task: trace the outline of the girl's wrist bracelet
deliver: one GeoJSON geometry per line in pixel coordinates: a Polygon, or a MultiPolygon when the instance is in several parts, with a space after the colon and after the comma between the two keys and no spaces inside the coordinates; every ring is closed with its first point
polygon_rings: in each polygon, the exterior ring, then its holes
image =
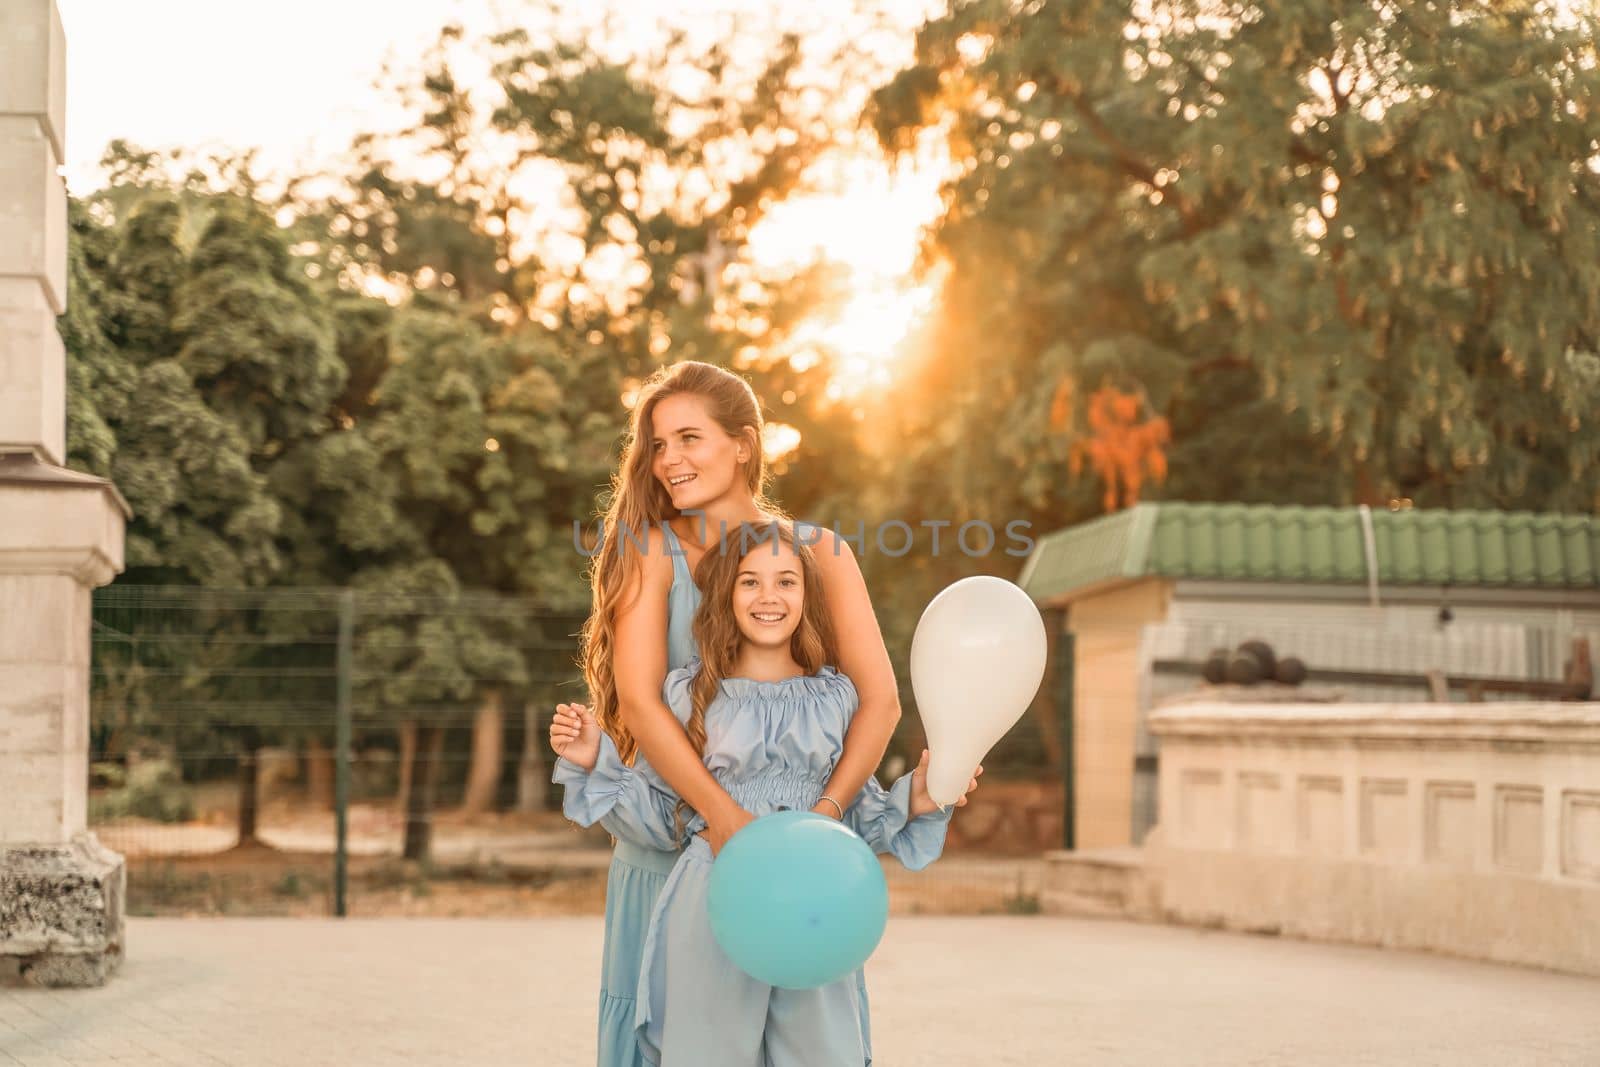
{"type": "Polygon", "coordinates": [[[832,797],[825,794],[819,798],[819,803],[825,801],[833,805],[837,813],[838,820],[842,821],[843,817],[843,810],[839,803],[832,797]]]}

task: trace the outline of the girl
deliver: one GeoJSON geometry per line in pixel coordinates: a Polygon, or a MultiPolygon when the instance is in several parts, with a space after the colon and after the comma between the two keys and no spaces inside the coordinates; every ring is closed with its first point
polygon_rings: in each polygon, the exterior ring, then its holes
{"type": "MultiPolygon", "coordinates": [[[[917,870],[938,857],[949,817],[925,793],[926,760],[886,793],[873,782],[843,806],[826,790],[858,702],[852,682],[834,667],[835,643],[821,594],[823,583],[814,556],[788,523],[765,523],[739,531],[741,545],[717,552],[701,567],[703,598],[692,629],[703,658],[667,675],[664,700],[679,718],[704,765],[743,808],[755,814],[825,805],[877,848],[917,870]]],[[[563,714],[564,752],[555,776],[566,788],[565,811],[580,824],[600,821],[620,836],[669,846],[684,834],[693,835],[663,888],[647,934],[635,1019],[641,1049],[648,1061],[674,1067],[731,1067],[865,1064],[869,1058],[860,972],[814,990],[784,990],[766,986],[733,967],[712,937],[705,907],[712,857],[705,820],[685,809],[645,760],[628,767],[590,716],[563,714]]]]}
{"type": "MultiPolygon", "coordinates": [[[[626,760],[642,752],[672,791],[705,817],[712,852],[752,817],[709,774],[660,694],[667,671],[686,664],[695,650],[689,625],[700,595],[692,577],[694,567],[722,528],[779,517],[782,511],[764,494],[768,478],[762,452],[763,421],[756,396],[743,378],[708,364],[686,360],[659,370],[640,390],[603,520],[605,541],[591,568],[592,612],[583,632],[583,668],[595,717],[626,760]]],[[[879,762],[901,714],[894,675],[859,567],[847,543],[824,531],[815,559],[828,587],[826,613],[842,648],[839,666],[854,682],[861,701],[827,790],[832,796],[855,796],[879,762]]],[[[608,875],[598,1026],[599,1067],[637,1067],[641,1062],[633,1037],[634,999],[646,926],[676,853],[619,837],[608,875]]],[[[818,800],[817,810],[833,816],[832,805],[818,800]]],[[[581,706],[563,705],[558,711],[575,713],[581,706]]],[[[552,747],[561,748],[552,726],[552,747]]]]}

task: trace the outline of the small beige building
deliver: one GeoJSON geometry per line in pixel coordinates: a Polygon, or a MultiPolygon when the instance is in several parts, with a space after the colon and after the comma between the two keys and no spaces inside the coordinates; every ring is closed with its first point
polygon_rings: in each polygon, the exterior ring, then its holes
{"type": "Polygon", "coordinates": [[[1146,722],[1151,708],[1201,684],[1200,667],[1211,652],[1257,638],[1306,662],[1309,685],[1360,701],[1429,700],[1428,671],[1451,699],[1524,699],[1562,683],[1575,638],[1585,638],[1600,658],[1600,518],[1513,512],[1284,507],[1262,505],[1151,503],[1047,535],[1038,541],[1018,581],[1041,607],[1065,610],[1063,638],[1072,642],[1068,848],[1098,848],[1140,844],[1157,819],[1158,745],[1146,722]]]}

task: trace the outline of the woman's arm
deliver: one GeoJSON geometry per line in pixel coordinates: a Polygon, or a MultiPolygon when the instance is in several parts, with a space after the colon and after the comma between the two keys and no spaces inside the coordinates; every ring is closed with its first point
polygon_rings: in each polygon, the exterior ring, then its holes
{"type": "MultiPolygon", "coordinates": [[[[831,531],[824,531],[813,550],[822,573],[827,604],[839,649],[839,669],[854,683],[860,703],[846,734],[844,749],[825,792],[845,808],[856,798],[881,761],[901,715],[896,678],[860,569],[848,543],[831,531]]],[[[837,818],[834,806],[822,800],[812,810],[837,818]]]]}
{"type": "Polygon", "coordinates": [[[672,566],[661,530],[651,528],[639,584],[623,592],[615,624],[613,671],[621,718],[655,771],[689,806],[707,820],[709,841],[714,855],[730,837],[752,819],[715,780],[691,745],[682,724],[662,700],[662,686],[667,673],[667,601],[672,578],[672,566]]]}

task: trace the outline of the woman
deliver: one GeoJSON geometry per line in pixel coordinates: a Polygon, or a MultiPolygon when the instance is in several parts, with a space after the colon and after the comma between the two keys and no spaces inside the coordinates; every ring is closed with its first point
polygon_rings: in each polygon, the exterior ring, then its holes
{"type": "MultiPolygon", "coordinates": [[[[604,518],[604,542],[591,567],[592,609],[582,633],[584,674],[596,717],[626,761],[641,750],[661,777],[704,821],[712,855],[753,818],[713,778],[661,694],[668,670],[685,666],[695,653],[689,627],[700,596],[692,578],[694,568],[725,532],[736,546],[740,525],[788,517],[767,497],[760,407],[750,385],[728,370],[687,360],[662,369],[641,388],[604,518]]],[[[846,735],[844,751],[814,811],[834,818],[859,793],[881,760],[901,713],[893,670],[859,567],[847,543],[828,530],[813,545],[840,654],[838,667],[856,686],[860,704],[846,735]]],[[[618,842],[608,874],[599,1027],[600,1067],[635,1067],[643,1062],[634,1037],[635,1001],[645,934],[658,895],[678,856],[618,842]]],[[[573,737],[552,726],[551,742],[558,754],[573,737]]]]}

